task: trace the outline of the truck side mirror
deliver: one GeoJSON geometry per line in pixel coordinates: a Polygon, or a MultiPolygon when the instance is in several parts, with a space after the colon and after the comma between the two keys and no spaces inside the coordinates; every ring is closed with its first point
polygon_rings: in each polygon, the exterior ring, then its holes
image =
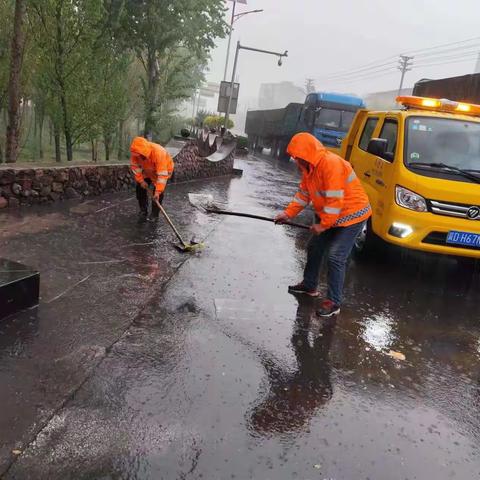
{"type": "Polygon", "coordinates": [[[368,144],[367,151],[367,152],[371,154],[385,159],[385,156],[387,148],[388,142],[386,139],[378,138],[371,138],[368,144]]]}

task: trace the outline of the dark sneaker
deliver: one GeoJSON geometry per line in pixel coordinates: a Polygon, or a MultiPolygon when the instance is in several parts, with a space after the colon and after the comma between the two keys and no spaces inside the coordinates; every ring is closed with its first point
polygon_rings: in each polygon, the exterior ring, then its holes
{"type": "Polygon", "coordinates": [[[319,310],[316,312],[318,316],[323,317],[331,317],[336,315],[340,313],[340,306],[336,305],[333,301],[327,299],[321,303],[319,310]]]}
{"type": "Polygon", "coordinates": [[[289,286],[288,289],[289,293],[305,294],[311,296],[311,297],[315,297],[319,296],[319,292],[315,289],[310,289],[306,288],[302,281],[300,284],[289,286]]]}

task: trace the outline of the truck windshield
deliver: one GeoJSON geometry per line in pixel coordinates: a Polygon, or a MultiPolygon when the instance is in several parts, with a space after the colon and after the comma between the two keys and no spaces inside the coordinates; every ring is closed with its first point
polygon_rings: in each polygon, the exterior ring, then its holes
{"type": "Polygon", "coordinates": [[[356,115],[356,112],[347,111],[343,111],[342,114],[342,130],[347,131],[349,130],[352,123],[355,115],[356,115]]]}
{"type": "Polygon", "coordinates": [[[432,166],[441,164],[447,167],[459,168],[464,170],[480,172],[480,123],[445,118],[425,117],[408,117],[406,125],[405,161],[407,165],[411,164],[417,166],[423,164],[432,166]]]}
{"type": "Polygon", "coordinates": [[[317,114],[315,126],[319,128],[324,128],[337,130],[342,131],[348,131],[355,115],[355,112],[331,109],[332,108],[321,108],[317,114]]]}
{"type": "Polygon", "coordinates": [[[338,130],[340,128],[341,118],[341,111],[327,108],[321,108],[317,115],[316,119],[315,126],[321,128],[329,128],[338,130]]]}

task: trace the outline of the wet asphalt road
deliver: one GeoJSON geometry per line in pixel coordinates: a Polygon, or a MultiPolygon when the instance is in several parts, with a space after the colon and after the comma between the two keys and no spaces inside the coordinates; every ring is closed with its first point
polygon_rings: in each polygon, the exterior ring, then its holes
{"type": "Polygon", "coordinates": [[[183,256],[171,248],[172,237],[164,225],[136,225],[132,194],[118,194],[93,200],[7,214],[0,216],[0,247],[3,256],[41,269],[41,306],[0,324],[0,469],[6,479],[256,479],[260,480],[299,479],[471,479],[480,477],[480,371],[479,278],[453,261],[393,254],[364,263],[352,263],[346,286],[346,303],[338,320],[325,322],[315,318],[315,301],[286,294],[287,285],[300,279],[308,233],[247,219],[210,217],[189,207],[185,194],[210,192],[233,208],[272,216],[296,191],[296,177],[291,167],[251,158],[236,165],[244,169],[244,177],[172,186],[165,205],[183,230],[206,239],[207,248],[197,256],[183,256]],[[406,361],[394,360],[385,353],[392,350],[404,353],[406,361]]]}

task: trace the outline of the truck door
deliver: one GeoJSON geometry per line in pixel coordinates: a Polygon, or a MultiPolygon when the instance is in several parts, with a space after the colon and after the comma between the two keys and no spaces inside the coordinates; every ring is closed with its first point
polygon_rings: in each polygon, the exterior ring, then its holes
{"type": "Polygon", "coordinates": [[[394,199],[394,193],[395,185],[392,183],[394,179],[394,164],[396,156],[398,140],[398,122],[396,118],[387,116],[381,123],[380,132],[378,137],[387,140],[387,145],[385,154],[382,158],[377,156],[371,155],[373,163],[373,167],[371,170],[370,184],[372,189],[375,193],[375,205],[374,212],[377,220],[381,219],[388,213],[388,207],[394,199]]]}
{"type": "Polygon", "coordinates": [[[355,140],[351,148],[350,154],[348,159],[351,163],[358,177],[364,186],[372,202],[373,187],[372,184],[372,171],[374,167],[376,157],[375,157],[367,152],[367,148],[370,140],[379,134],[380,115],[370,115],[365,117],[363,124],[359,129],[355,140]]]}
{"type": "Polygon", "coordinates": [[[313,130],[313,127],[315,119],[316,105],[316,96],[312,94],[308,95],[304,104],[300,118],[299,127],[299,131],[306,131],[312,134],[313,130]]]}

